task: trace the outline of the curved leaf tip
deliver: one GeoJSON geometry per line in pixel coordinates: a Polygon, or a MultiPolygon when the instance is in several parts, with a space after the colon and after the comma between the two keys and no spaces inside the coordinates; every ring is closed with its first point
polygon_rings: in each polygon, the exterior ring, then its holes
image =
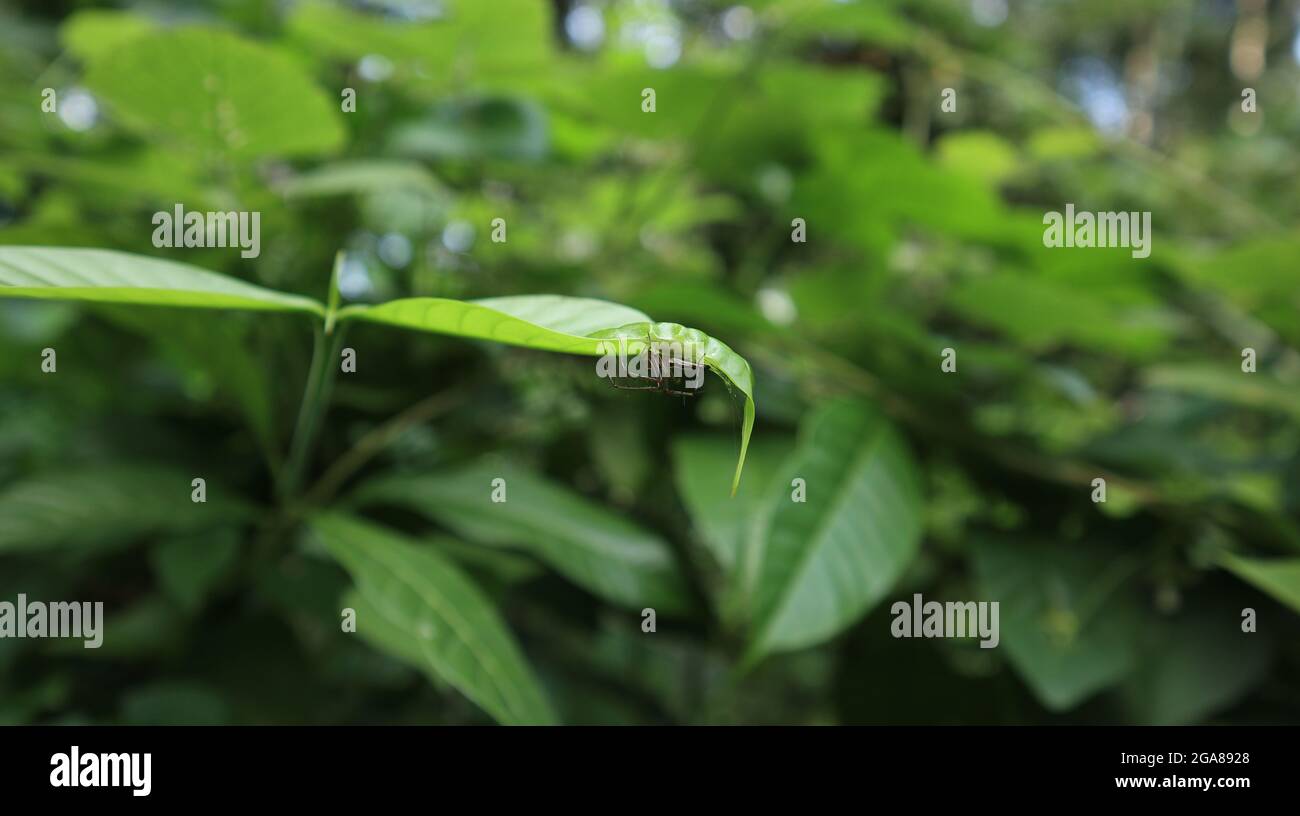
{"type": "Polygon", "coordinates": [[[748,362],[724,343],[700,330],[669,322],[639,322],[597,332],[590,336],[602,339],[598,354],[610,353],[609,340],[628,341],[628,353],[637,354],[652,342],[679,343],[685,359],[703,363],[726,383],[729,390],[739,390],[744,398],[741,445],[731,488],[732,497],[737,493],[755,418],[752,370],[748,362]]]}

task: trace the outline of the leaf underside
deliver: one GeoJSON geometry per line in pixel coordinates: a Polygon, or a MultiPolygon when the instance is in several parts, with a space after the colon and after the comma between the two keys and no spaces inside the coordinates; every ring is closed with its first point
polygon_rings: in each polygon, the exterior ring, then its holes
{"type": "Polygon", "coordinates": [[[312,299],[278,292],[185,264],[111,250],[0,246],[0,297],[199,308],[288,311],[324,314],[323,306],[312,299]]]}

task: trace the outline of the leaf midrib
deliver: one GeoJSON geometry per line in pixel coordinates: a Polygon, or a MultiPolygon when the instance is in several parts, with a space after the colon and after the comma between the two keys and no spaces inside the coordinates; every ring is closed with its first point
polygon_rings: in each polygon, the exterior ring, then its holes
{"type": "MultiPolygon", "coordinates": [[[[475,645],[480,650],[484,649],[485,642],[465,631],[463,627],[469,626],[468,622],[453,614],[448,614],[447,607],[435,590],[423,588],[409,578],[402,569],[393,567],[390,559],[383,558],[379,552],[354,545],[364,555],[382,564],[398,581],[414,591],[417,595],[446,620],[450,628],[470,647],[469,652],[484,669],[492,684],[509,710],[520,716],[521,712],[515,710],[515,705],[521,701],[509,688],[510,684],[503,685],[501,673],[505,669],[495,659],[490,650],[485,653],[475,650],[475,645]],[[428,595],[431,590],[434,596],[428,595]]],[[[421,650],[427,649],[427,643],[421,650]]]]}
{"type": "Polygon", "coordinates": [[[838,509],[847,499],[852,480],[851,476],[864,461],[868,459],[885,437],[885,427],[880,422],[872,422],[876,430],[872,436],[862,443],[862,449],[853,459],[845,470],[846,477],[838,486],[826,513],[817,521],[814,534],[810,539],[810,544],[801,555],[799,562],[778,598],[777,602],[763,626],[761,642],[766,643],[770,637],[772,628],[779,619],[789,601],[793,591],[808,568],[814,554],[821,546],[821,540],[830,521],[836,517],[838,509]]]}

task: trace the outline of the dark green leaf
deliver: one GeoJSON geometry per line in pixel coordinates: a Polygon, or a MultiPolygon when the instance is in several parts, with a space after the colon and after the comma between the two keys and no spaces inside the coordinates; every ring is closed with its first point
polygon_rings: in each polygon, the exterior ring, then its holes
{"type": "Polygon", "coordinates": [[[587,590],[612,602],[636,610],[652,606],[663,615],[683,611],[690,605],[685,584],[671,550],[660,537],[640,528],[619,515],[523,468],[485,460],[471,465],[423,475],[393,475],[366,482],[355,494],[360,502],[399,505],[443,523],[470,540],[496,545],[511,545],[524,548],[587,590]],[[494,491],[506,500],[493,501],[494,491]]]}

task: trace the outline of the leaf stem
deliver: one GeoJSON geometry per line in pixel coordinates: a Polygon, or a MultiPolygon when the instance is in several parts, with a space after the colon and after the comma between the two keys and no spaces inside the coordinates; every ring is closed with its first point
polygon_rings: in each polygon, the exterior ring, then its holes
{"type": "Polygon", "coordinates": [[[288,459],[279,486],[280,498],[286,499],[294,495],[300,485],[309,462],[320,422],[327,406],[337,368],[336,362],[342,343],[344,331],[341,327],[327,334],[324,326],[318,326],[314,336],[312,358],[288,459]]]}
{"type": "Polygon", "coordinates": [[[464,391],[455,390],[436,393],[407,408],[387,422],[370,431],[345,454],[334,462],[306,494],[306,502],[320,505],[329,501],[348,478],[385,449],[410,428],[433,419],[458,403],[464,396],[464,391]]]}

